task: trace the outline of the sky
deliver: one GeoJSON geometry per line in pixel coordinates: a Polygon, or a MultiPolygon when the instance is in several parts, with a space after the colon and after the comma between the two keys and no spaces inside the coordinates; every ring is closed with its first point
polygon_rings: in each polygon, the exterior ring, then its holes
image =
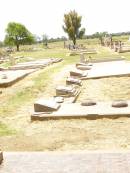
{"type": "Polygon", "coordinates": [[[123,32],[130,31],[130,0],[0,0],[0,40],[3,40],[5,36],[5,30],[9,22],[17,22],[25,25],[28,30],[33,34],[40,36],[44,34],[48,35],[50,39],[52,37],[54,38],[63,36],[67,36],[62,29],[64,14],[69,12],[71,10],[76,10],[77,13],[82,16],[82,25],[86,30],[86,35],[92,34],[96,32],[101,32],[106,31],[110,33],[115,32],[123,32]]]}

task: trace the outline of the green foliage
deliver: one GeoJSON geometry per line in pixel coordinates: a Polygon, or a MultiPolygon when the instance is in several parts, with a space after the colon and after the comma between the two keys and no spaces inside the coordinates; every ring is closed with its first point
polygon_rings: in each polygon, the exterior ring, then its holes
{"type": "Polygon", "coordinates": [[[19,46],[25,44],[30,44],[34,42],[34,36],[27,30],[25,26],[19,23],[11,22],[10,22],[7,27],[6,29],[6,33],[5,40],[4,39],[5,44],[9,45],[13,45],[17,46],[17,51],[19,51],[19,46]]]}
{"type": "Polygon", "coordinates": [[[71,11],[67,14],[64,14],[64,22],[65,26],[64,24],[63,29],[68,35],[69,37],[73,42],[75,46],[76,43],[76,39],[78,38],[82,38],[85,33],[85,28],[83,28],[80,30],[79,30],[81,26],[81,21],[82,17],[78,15],[76,11],[74,10],[75,11],[71,11]]]}

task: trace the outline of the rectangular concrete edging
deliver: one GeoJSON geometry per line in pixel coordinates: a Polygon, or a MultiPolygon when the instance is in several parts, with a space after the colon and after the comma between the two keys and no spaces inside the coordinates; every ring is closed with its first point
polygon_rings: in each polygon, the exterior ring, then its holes
{"type": "Polygon", "coordinates": [[[13,80],[8,82],[0,83],[0,88],[3,88],[11,86],[14,84],[27,76],[32,73],[36,71],[32,71],[32,72],[27,73],[13,80]]]}
{"type": "Polygon", "coordinates": [[[112,119],[116,119],[121,117],[125,117],[130,118],[130,114],[110,114],[112,115],[108,114],[110,115],[105,114],[107,115],[101,114],[91,114],[81,115],[83,114],[79,115],[73,115],[75,116],[62,114],[60,116],[56,116],[51,114],[42,114],[42,113],[38,115],[36,114],[31,115],[31,121],[35,121],[40,120],[38,121],[53,120],[68,119],[78,119],[82,118],[90,120],[102,119],[105,118],[112,119]]]}
{"type": "Polygon", "coordinates": [[[130,76],[130,73],[125,73],[127,74],[121,74],[109,75],[99,76],[87,77],[83,77],[78,79],[83,80],[96,79],[106,78],[119,77],[125,77],[123,76],[128,77],[130,76]]]}
{"type": "Polygon", "coordinates": [[[39,120],[44,121],[42,120],[55,119],[77,119],[81,118],[90,119],[97,119],[106,118],[115,119],[121,117],[130,117],[130,100],[127,101],[128,105],[127,107],[113,107],[112,104],[113,103],[112,101],[106,102],[97,102],[97,104],[92,106],[83,106],[79,103],[71,103],[65,104],[67,103],[62,104],[60,108],[55,112],[49,112],[51,113],[45,112],[35,112],[31,115],[31,119],[32,121],[39,120]]]}

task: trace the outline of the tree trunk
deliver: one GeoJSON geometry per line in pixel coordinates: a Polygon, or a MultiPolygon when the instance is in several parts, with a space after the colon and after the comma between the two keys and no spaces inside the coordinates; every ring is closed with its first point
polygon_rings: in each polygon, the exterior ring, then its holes
{"type": "Polygon", "coordinates": [[[15,45],[17,46],[17,51],[19,51],[19,44],[15,45]]]}
{"type": "Polygon", "coordinates": [[[76,38],[74,36],[73,41],[74,47],[76,44],[76,38]]]}

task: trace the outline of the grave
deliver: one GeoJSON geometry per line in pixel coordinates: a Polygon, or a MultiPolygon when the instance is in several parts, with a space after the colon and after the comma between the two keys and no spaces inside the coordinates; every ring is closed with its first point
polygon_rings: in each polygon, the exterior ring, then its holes
{"type": "Polygon", "coordinates": [[[58,86],[56,89],[56,96],[62,96],[66,97],[75,96],[76,90],[76,88],[71,86],[58,86]]]}
{"type": "Polygon", "coordinates": [[[50,58],[46,59],[43,59],[35,61],[31,61],[22,63],[19,63],[13,66],[9,67],[10,70],[17,70],[32,69],[43,68],[54,63],[61,62],[62,60],[62,58],[50,58]]]}
{"type": "Polygon", "coordinates": [[[9,69],[2,69],[1,67],[0,72],[0,87],[6,87],[10,86],[16,82],[20,80],[29,74],[36,71],[37,70],[41,68],[43,68],[54,63],[56,63],[62,61],[62,59],[60,58],[49,58],[51,59],[46,59],[34,61],[25,62],[23,63],[19,63],[16,65],[9,67],[9,69]]]}
{"type": "Polygon", "coordinates": [[[40,99],[34,103],[34,111],[37,112],[50,112],[57,111],[59,108],[60,106],[61,105],[54,100],[50,100],[40,99]]]}
{"type": "Polygon", "coordinates": [[[80,86],[75,86],[73,85],[69,86],[71,85],[67,86],[58,86],[56,89],[56,96],[54,97],[56,100],[56,97],[60,97],[59,96],[64,98],[64,103],[74,103],[78,97],[81,91],[79,87],[80,86]]]}
{"type": "Polygon", "coordinates": [[[98,102],[97,100],[96,104],[93,104],[81,105],[81,103],[72,103],[66,104],[68,103],[63,103],[59,109],[57,110],[59,111],[54,112],[51,114],[35,114],[31,115],[31,120],[40,120],[40,121],[48,119],[58,119],[83,118],[92,119],[109,118],[127,117],[130,117],[130,100],[127,101],[128,105],[127,107],[113,107],[112,105],[113,101],[103,102],[98,102]]]}
{"type": "Polygon", "coordinates": [[[66,80],[66,84],[68,85],[72,85],[73,84],[81,86],[82,85],[82,81],[81,80],[70,77],[69,76],[66,80]]]}
{"type": "Polygon", "coordinates": [[[5,160],[1,166],[0,167],[0,172],[3,173],[71,173],[123,173],[129,173],[130,167],[129,169],[130,161],[130,152],[128,151],[98,151],[100,150],[94,151],[87,151],[83,150],[85,151],[56,152],[6,152],[4,155],[4,160],[5,160]]]}
{"type": "Polygon", "coordinates": [[[117,77],[126,76],[130,76],[130,62],[129,62],[122,60],[115,60],[113,61],[105,61],[93,63],[93,65],[92,69],[87,71],[87,73],[88,73],[86,77],[81,77],[80,79],[84,80],[91,79],[96,79],[110,77],[117,77]]]}
{"type": "Polygon", "coordinates": [[[96,49],[90,48],[86,49],[82,49],[78,50],[80,49],[73,50],[67,55],[71,56],[83,54],[97,54],[97,53],[96,49]]]}
{"type": "Polygon", "coordinates": [[[22,79],[26,76],[35,71],[34,69],[31,69],[27,70],[16,70],[18,71],[12,70],[4,70],[0,71],[0,85],[1,89],[3,87],[7,87],[12,85],[18,81],[22,79]]]}
{"type": "Polygon", "coordinates": [[[77,78],[83,77],[87,77],[87,72],[83,72],[80,70],[71,70],[70,72],[70,76],[73,77],[79,77],[77,78]]]}
{"type": "MultiPolygon", "coordinates": [[[[119,100],[119,101],[100,102],[91,100],[85,100],[84,102],[80,103],[75,103],[75,95],[76,97],[75,93],[77,93],[76,89],[69,85],[69,86],[66,87],[60,86],[56,88],[56,96],[60,96],[64,97],[64,102],[62,103],[60,108],[56,111],[52,113],[44,113],[46,114],[39,113],[35,113],[31,116],[31,120],[40,120],[51,119],[70,118],[81,118],[94,119],[107,117],[108,118],[126,117],[130,117],[130,100],[126,101],[119,100]],[[66,98],[69,99],[72,95],[74,100],[73,102],[72,100],[67,102],[66,98]]],[[[87,76],[85,76],[86,73],[81,72],[83,71],[72,71],[70,72],[70,76],[75,76],[71,80],[75,79],[77,80],[75,77],[80,77],[80,79],[84,80],[85,79],[93,79],[97,78],[108,77],[124,75],[130,75],[130,62],[124,61],[123,57],[118,59],[117,58],[116,59],[103,61],[103,59],[99,60],[95,63],[93,63],[92,69],[88,71],[87,76]]],[[[78,92],[77,97],[79,94],[78,92]]]]}

